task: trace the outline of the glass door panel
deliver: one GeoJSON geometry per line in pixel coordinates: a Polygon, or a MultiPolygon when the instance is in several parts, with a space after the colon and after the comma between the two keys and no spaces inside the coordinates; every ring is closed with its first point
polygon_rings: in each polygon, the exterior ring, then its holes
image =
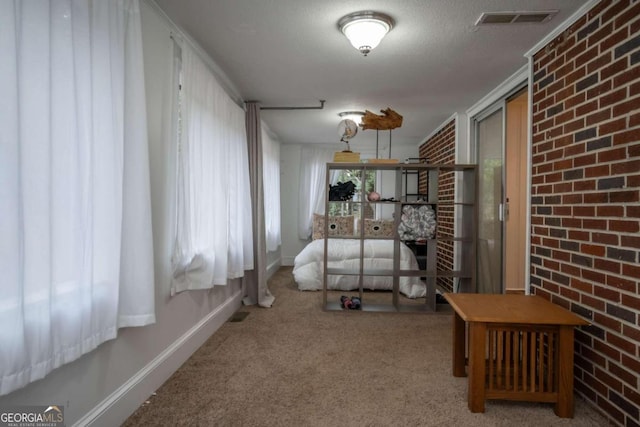
{"type": "Polygon", "coordinates": [[[478,201],[479,205],[478,238],[478,262],[477,289],[479,293],[503,293],[503,231],[502,212],[504,155],[503,151],[504,109],[500,107],[475,121],[475,138],[477,150],[477,159],[479,179],[479,188],[478,201]]]}

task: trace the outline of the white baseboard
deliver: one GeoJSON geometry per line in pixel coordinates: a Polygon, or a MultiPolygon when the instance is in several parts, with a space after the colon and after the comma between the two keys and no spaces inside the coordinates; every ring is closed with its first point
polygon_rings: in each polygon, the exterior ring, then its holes
{"type": "Polygon", "coordinates": [[[273,262],[267,266],[267,278],[271,278],[276,271],[280,268],[281,264],[281,259],[278,259],[273,262]]]}
{"type": "Polygon", "coordinates": [[[156,390],[216,331],[241,307],[242,292],[239,291],[204,318],[162,352],[113,393],[75,423],[74,427],[86,426],[105,427],[120,425],[156,390]]]}
{"type": "Polygon", "coordinates": [[[294,262],[295,256],[283,256],[282,259],[282,265],[285,266],[293,266],[294,264],[294,262]]]}

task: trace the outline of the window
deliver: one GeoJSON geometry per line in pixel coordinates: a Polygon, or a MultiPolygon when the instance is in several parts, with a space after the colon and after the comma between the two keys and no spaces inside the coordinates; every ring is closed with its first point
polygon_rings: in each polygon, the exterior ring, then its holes
{"type": "MultiPolygon", "coordinates": [[[[365,195],[376,189],[377,171],[347,170],[340,170],[337,176],[331,178],[331,182],[343,182],[352,181],[355,185],[355,191],[352,201],[360,201],[362,186],[365,185],[365,195]],[[365,175],[363,180],[363,172],[365,175]]],[[[354,217],[359,219],[366,218],[374,218],[374,210],[369,204],[351,203],[331,203],[329,206],[329,215],[336,216],[354,215],[354,217]],[[360,211],[364,208],[364,212],[360,211]]]]}
{"type": "Polygon", "coordinates": [[[277,250],[281,243],[281,226],[280,203],[280,146],[278,142],[271,138],[263,122],[262,127],[263,163],[264,206],[266,242],[266,250],[273,251],[277,250]]]}

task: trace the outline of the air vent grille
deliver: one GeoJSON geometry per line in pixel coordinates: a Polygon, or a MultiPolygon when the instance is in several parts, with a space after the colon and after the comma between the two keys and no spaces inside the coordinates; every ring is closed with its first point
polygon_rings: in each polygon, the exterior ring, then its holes
{"type": "Polygon", "coordinates": [[[482,13],[478,20],[476,21],[475,25],[511,24],[528,23],[543,23],[551,20],[558,11],[556,10],[550,10],[546,11],[529,11],[507,12],[488,12],[482,13]]]}

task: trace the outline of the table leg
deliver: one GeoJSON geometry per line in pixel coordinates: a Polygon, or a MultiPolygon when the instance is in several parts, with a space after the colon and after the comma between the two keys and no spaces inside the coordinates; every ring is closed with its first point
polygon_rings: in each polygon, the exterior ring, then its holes
{"type": "Polygon", "coordinates": [[[469,345],[469,370],[468,393],[468,406],[471,412],[485,412],[485,383],[486,369],[485,365],[486,353],[485,349],[486,345],[486,323],[476,322],[470,322],[469,327],[470,342],[469,345]]]}
{"type": "Polygon", "coordinates": [[[574,326],[559,326],[558,371],[558,399],[553,410],[557,416],[564,418],[572,418],[574,414],[573,381],[573,368],[574,350],[573,346],[574,340],[574,326]]]}
{"type": "Polygon", "coordinates": [[[466,345],[465,334],[465,321],[455,312],[453,320],[453,376],[458,377],[462,377],[466,376],[465,367],[465,349],[466,345]]]}

